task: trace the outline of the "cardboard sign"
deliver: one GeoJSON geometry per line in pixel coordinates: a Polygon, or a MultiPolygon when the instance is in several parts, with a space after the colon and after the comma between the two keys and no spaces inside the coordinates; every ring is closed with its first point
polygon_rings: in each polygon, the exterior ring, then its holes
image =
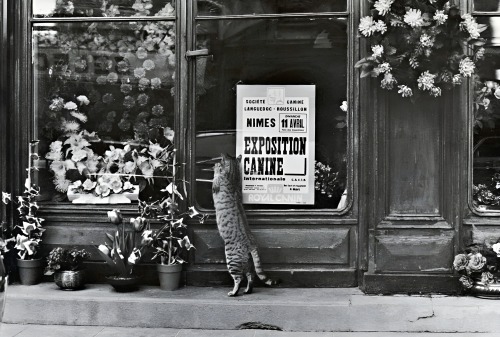
{"type": "Polygon", "coordinates": [[[314,204],[315,125],[315,85],[310,85],[237,85],[237,131],[236,154],[242,156],[242,191],[243,203],[250,204],[314,204]]]}

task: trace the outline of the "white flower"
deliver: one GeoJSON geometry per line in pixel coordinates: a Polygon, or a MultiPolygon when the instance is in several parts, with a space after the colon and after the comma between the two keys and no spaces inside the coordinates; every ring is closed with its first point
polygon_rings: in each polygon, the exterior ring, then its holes
{"type": "Polygon", "coordinates": [[[75,121],[71,121],[63,120],[61,124],[61,129],[66,133],[74,133],[80,130],[80,125],[75,121]]]}
{"type": "Polygon", "coordinates": [[[379,57],[383,55],[384,51],[384,47],[381,45],[375,45],[373,46],[372,47],[372,52],[373,52],[372,56],[375,57],[379,57]]]}
{"type": "Polygon", "coordinates": [[[500,87],[497,87],[494,93],[494,95],[496,99],[500,99],[500,87]]]}
{"type": "Polygon", "coordinates": [[[434,44],[434,38],[433,38],[425,33],[421,35],[420,40],[420,44],[424,47],[431,48],[434,44]]]}
{"type": "Polygon", "coordinates": [[[377,31],[383,34],[387,31],[387,27],[385,23],[381,20],[379,20],[375,23],[374,27],[375,31],[377,31]]]}
{"type": "Polygon", "coordinates": [[[459,71],[461,75],[465,77],[469,77],[473,74],[475,69],[475,65],[473,61],[469,58],[467,57],[460,61],[459,67],[459,71]]]}
{"type": "Polygon", "coordinates": [[[137,68],[135,68],[134,71],[134,76],[137,78],[143,78],[146,74],[145,69],[141,67],[137,68]]]}
{"type": "Polygon", "coordinates": [[[431,90],[434,86],[434,81],[436,76],[435,74],[431,74],[429,71],[425,71],[425,72],[421,74],[417,81],[418,83],[418,88],[425,91],[426,90],[431,90]]]}
{"type": "Polygon", "coordinates": [[[394,0],[379,0],[375,2],[374,7],[379,13],[379,14],[384,16],[385,15],[389,12],[392,4],[393,4],[394,0]]]}
{"type": "Polygon", "coordinates": [[[452,84],[455,85],[460,85],[462,82],[462,76],[461,78],[460,74],[457,74],[453,76],[452,80],[452,84]]]}
{"type": "Polygon", "coordinates": [[[134,186],[131,182],[130,184],[130,181],[125,181],[123,185],[123,189],[125,190],[129,190],[134,188],[134,186]]]}
{"type": "Polygon", "coordinates": [[[500,243],[496,243],[492,245],[492,249],[497,255],[497,257],[500,257],[500,243]]]}
{"type": "Polygon", "coordinates": [[[422,13],[420,10],[414,9],[409,9],[404,16],[404,22],[405,22],[412,27],[421,27],[424,23],[424,21],[422,17],[422,13]]]}
{"type": "Polygon", "coordinates": [[[78,162],[86,158],[87,156],[87,152],[83,149],[74,149],[76,150],[72,151],[72,155],[71,160],[75,161],[73,162],[78,162]]]}
{"type": "Polygon", "coordinates": [[[95,188],[97,183],[96,182],[89,179],[86,179],[82,186],[84,190],[89,191],[95,188]]]}
{"type": "Polygon", "coordinates": [[[476,39],[480,37],[479,26],[473,17],[469,14],[463,14],[462,17],[463,21],[460,25],[461,30],[466,31],[467,31],[472,39],[476,39]]]}
{"type": "Polygon", "coordinates": [[[343,101],[340,107],[341,110],[345,112],[349,111],[348,110],[348,106],[347,101],[343,101]]]}
{"type": "Polygon", "coordinates": [[[434,15],[433,18],[436,22],[438,26],[439,25],[443,24],[447,21],[448,17],[448,15],[443,12],[445,11],[441,10],[437,10],[434,15]]]}
{"type": "Polygon", "coordinates": [[[414,94],[413,93],[411,88],[405,85],[401,85],[397,87],[399,88],[398,93],[403,97],[410,97],[414,94]]]}
{"type": "Polygon", "coordinates": [[[74,102],[70,101],[66,103],[65,102],[64,108],[68,110],[75,110],[79,107],[74,102]]]}
{"type": "Polygon", "coordinates": [[[433,87],[432,89],[431,87],[430,94],[435,97],[441,96],[441,88],[437,87],[433,87]]]}
{"type": "Polygon", "coordinates": [[[77,99],[80,103],[80,105],[88,105],[90,102],[88,98],[85,95],[81,95],[77,97],[77,99]]]}
{"type": "Polygon", "coordinates": [[[106,184],[100,184],[95,187],[95,192],[98,196],[105,197],[109,195],[111,191],[108,185],[106,184]]]}
{"type": "Polygon", "coordinates": [[[6,204],[10,201],[11,201],[11,195],[10,193],[2,192],[2,201],[5,205],[6,204]]]}
{"type": "Polygon", "coordinates": [[[80,122],[85,123],[87,122],[87,116],[84,114],[80,112],[76,111],[72,111],[70,112],[71,116],[72,116],[80,121],[80,122]]]}
{"type": "Polygon", "coordinates": [[[486,110],[488,108],[491,101],[489,100],[491,99],[485,98],[484,98],[482,102],[482,104],[486,110]]]}
{"type": "Polygon", "coordinates": [[[392,90],[394,85],[398,84],[397,83],[397,81],[394,77],[390,72],[386,72],[388,73],[385,73],[384,77],[381,82],[381,86],[383,89],[392,90]]]}
{"type": "Polygon", "coordinates": [[[367,16],[360,19],[359,27],[358,28],[359,30],[365,37],[370,36],[376,31],[375,27],[375,23],[372,17],[371,16],[367,16]]]}
{"type": "Polygon", "coordinates": [[[66,168],[65,161],[53,161],[50,165],[50,170],[57,176],[64,176],[64,175],[66,172],[66,168]]]}
{"type": "Polygon", "coordinates": [[[379,65],[377,68],[377,72],[380,73],[384,73],[389,72],[393,69],[392,68],[389,63],[385,62],[380,64],[379,65]]]}
{"type": "Polygon", "coordinates": [[[49,107],[50,110],[56,111],[60,111],[63,109],[64,105],[64,99],[59,97],[52,99],[52,102],[50,106],[49,107]]]}
{"type": "Polygon", "coordinates": [[[71,181],[67,179],[66,180],[64,175],[62,176],[56,176],[54,180],[54,184],[55,188],[58,192],[65,193],[67,192],[70,185],[71,185],[71,181]]]}
{"type": "Polygon", "coordinates": [[[103,253],[108,256],[110,255],[110,249],[105,245],[102,244],[98,246],[98,249],[103,253]]]}

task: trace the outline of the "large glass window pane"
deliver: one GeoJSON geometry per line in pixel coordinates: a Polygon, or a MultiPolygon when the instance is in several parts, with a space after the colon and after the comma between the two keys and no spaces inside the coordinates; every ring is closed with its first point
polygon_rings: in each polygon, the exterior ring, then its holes
{"type": "Polygon", "coordinates": [[[500,1],[498,0],[474,0],[474,10],[479,11],[496,11],[500,10],[500,1]]]}
{"type": "Polygon", "coordinates": [[[500,17],[484,17],[477,20],[480,24],[488,24],[488,29],[482,34],[487,40],[487,45],[485,58],[481,63],[478,74],[480,81],[475,83],[474,122],[473,174],[473,202],[478,209],[483,211],[500,210],[500,17]]]}
{"type": "Polygon", "coordinates": [[[175,0],[33,0],[33,17],[114,17],[137,16],[171,16],[175,15],[174,10],[175,4],[175,0]]]}
{"type": "MultiPolygon", "coordinates": [[[[198,58],[196,65],[196,176],[196,195],[199,206],[212,209],[211,182],[213,172],[208,171],[212,164],[205,161],[224,153],[235,155],[236,99],[236,87],[237,83],[270,85],[316,84],[316,141],[315,158],[318,163],[317,188],[314,206],[303,206],[299,208],[337,208],[346,187],[347,128],[346,113],[340,107],[347,98],[347,18],[317,19],[302,19],[278,19],[202,21],[197,25],[197,43],[199,48],[207,48],[214,58],[198,58]]],[[[266,208],[260,205],[253,208],[266,208]]],[[[280,208],[275,205],[268,208],[280,208]]]]}
{"type": "Polygon", "coordinates": [[[94,183],[99,175],[113,175],[126,178],[139,185],[143,193],[152,193],[166,184],[160,177],[165,173],[158,170],[162,163],[151,159],[145,160],[136,151],[157,155],[154,148],[147,148],[152,143],[166,145],[173,137],[176,59],[174,21],[159,22],[40,23],[33,26],[34,100],[36,131],[40,140],[39,151],[41,158],[40,165],[49,176],[38,180],[49,184],[41,187],[46,199],[65,200],[68,186],[80,182],[84,183],[89,177],[94,183]]]}
{"type": "Polygon", "coordinates": [[[271,14],[294,13],[307,13],[330,12],[346,11],[347,0],[257,0],[253,1],[245,0],[197,0],[198,15],[207,16],[234,15],[257,14],[271,14]]]}

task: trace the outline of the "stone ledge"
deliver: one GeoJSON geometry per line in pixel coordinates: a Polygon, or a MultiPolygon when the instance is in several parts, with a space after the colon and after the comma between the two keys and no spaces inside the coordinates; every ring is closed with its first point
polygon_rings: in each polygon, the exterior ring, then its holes
{"type": "Polygon", "coordinates": [[[9,287],[4,322],[15,324],[46,324],[191,329],[213,329],[230,330],[245,322],[255,321],[276,325],[287,331],[365,331],[420,332],[424,331],[441,332],[500,332],[500,321],[495,319],[500,313],[500,302],[469,297],[452,297],[440,295],[424,296],[376,296],[366,295],[356,288],[256,288],[254,294],[231,298],[225,296],[229,288],[186,287],[173,292],[162,291],[158,287],[144,286],[138,291],[130,293],[117,293],[108,285],[90,285],[84,290],[71,292],[59,290],[53,283],[44,283],[34,286],[13,285],[9,287]]]}

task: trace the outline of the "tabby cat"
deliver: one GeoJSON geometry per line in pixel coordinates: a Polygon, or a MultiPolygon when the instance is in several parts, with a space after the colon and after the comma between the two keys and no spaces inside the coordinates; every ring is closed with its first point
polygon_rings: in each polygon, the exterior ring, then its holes
{"type": "Polygon", "coordinates": [[[219,232],[225,244],[225,253],[228,270],[234,281],[234,289],[228,293],[229,297],[237,295],[245,275],[247,279],[247,286],[244,293],[248,294],[252,292],[253,286],[253,277],[252,264],[255,268],[255,271],[258,277],[267,285],[274,285],[278,282],[268,278],[263,272],[255,240],[250,230],[241,200],[241,190],[240,167],[241,156],[235,158],[228,155],[222,155],[221,162],[214,165],[214,177],[212,187],[212,191],[216,214],[216,219],[219,232]]]}

